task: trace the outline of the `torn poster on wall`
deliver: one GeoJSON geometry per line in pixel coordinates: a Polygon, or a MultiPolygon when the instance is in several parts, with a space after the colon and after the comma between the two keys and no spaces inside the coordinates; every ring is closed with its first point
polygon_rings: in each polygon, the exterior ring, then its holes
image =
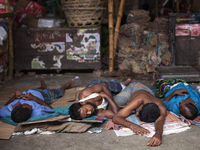
{"type": "Polygon", "coordinates": [[[66,55],[68,60],[75,60],[79,62],[98,62],[100,59],[100,37],[99,33],[87,33],[83,32],[86,30],[82,30],[80,29],[77,33],[77,35],[72,35],[68,33],[66,33],[66,43],[69,45],[67,49],[66,50],[66,55]]]}
{"type": "MultiPolygon", "coordinates": [[[[52,52],[53,54],[56,53],[61,53],[65,52],[65,43],[63,42],[42,42],[44,43],[35,44],[37,43],[32,43],[31,46],[33,49],[37,50],[37,52],[42,52],[40,53],[47,52],[52,52]]],[[[49,67],[51,68],[61,68],[62,65],[61,60],[64,56],[65,55],[50,55],[50,58],[51,56],[54,63],[49,67]]],[[[42,59],[40,56],[35,57],[37,58],[33,58],[32,63],[32,67],[33,69],[46,68],[44,61],[46,60],[39,60],[39,58],[42,59]]]]}
{"type": "Polygon", "coordinates": [[[31,69],[65,69],[76,66],[75,68],[79,68],[78,64],[82,68],[96,68],[100,67],[100,30],[96,28],[87,28],[81,29],[73,29],[47,30],[36,30],[31,32],[33,36],[28,40],[30,41],[27,47],[27,49],[31,48],[28,54],[27,61],[31,62],[31,69]],[[85,67],[85,63],[90,64],[85,67]],[[99,66],[94,65],[98,64],[99,66]]]}
{"type": "Polygon", "coordinates": [[[43,60],[40,60],[40,56],[38,56],[34,58],[33,59],[31,63],[31,67],[34,69],[44,69],[45,67],[45,62],[44,64],[43,60]]]}
{"type": "Polygon", "coordinates": [[[31,44],[31,46],[32,48],[37,50],[39,52],[48,52],[57,51],[59,53],[63,53],[65,50],[65,43],[63,42],[44,42],[42,43],[37,44],[35,43],[31,44]]]}

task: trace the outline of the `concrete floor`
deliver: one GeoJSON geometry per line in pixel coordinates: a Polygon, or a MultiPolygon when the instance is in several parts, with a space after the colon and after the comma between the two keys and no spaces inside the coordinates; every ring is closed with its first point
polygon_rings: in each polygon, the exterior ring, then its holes
{"type": "MultiPolygon", "coordinates": [[[[108,131],[104,131],[100,133],[91,134],[87,132],[79,134],[75,133],[58,133],[50,135],[38,135],[38,134],[27,136],[17,136],[12,138],[8,140],[0,140],[0,150],[10,150],[14,149],[25,150],[81,150],[85,149],[90,150],[109,150],[107,149],[116,150],[129,150],[133,149],[142,150],[146,149],[167,150],[175,150],[173,149],[182,150],[199,150],[200,148],[199,140],[200,130],[200,126],[192,126],[192,128],[184,132],[176,134],[167,135],[163,136],[163,140],[161,146],[157,147],[148,147],[147,144],[150,138],[135,135],[123,137],[117,137],[112,130],[108,131]]],[[[80,79],[75,81],[75,86],[85,86],[92,81],[96,79],[103,79],[108,80],[112,78],[94,77],[90,73],[82,74],[58,74],[55,76],[49,74],[45,76],[46,84],[50,86],[59,86],[78,75],[80,79]]],[[[0,89],[2,91],[5,87],[22,88],[22,87],[39,86],[40,78],[41,75],[37,75],[32,77],[24,75],[23,77],[13,79],[2,86],[0,89]]],[[[151,81],[139,81],[149,86],[151,81]]],[[[200,84],[191,84],[195,87],[200,84]]],[[[103,128],[104,124],[101,125],[103,128]]]]}

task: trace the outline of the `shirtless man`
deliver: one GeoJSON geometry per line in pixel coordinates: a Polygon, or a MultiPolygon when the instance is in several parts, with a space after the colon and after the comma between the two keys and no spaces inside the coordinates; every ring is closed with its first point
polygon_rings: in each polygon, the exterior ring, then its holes
{"type": "Polygon", "coordinates": [[[125,87],[130,84],[132,80],[130,78],[125,81],[126,82],[121,83],[117,81],[113,80],[109,81],[98,80],[93,82],[89,84],[89,86],[84,89],[80,92],[78,97],[79,99],[79,103],[76,103],[71,106],[69,110],[69,113],[72,119],[80,120],[81,119],[88,117],[92,115],[96,115],[100,117],[104,116],[107,118],[112,118],[116,112],[117,113],[119,110],[119,108],[113,99],[113,95],[117,94],[118,93],[123,90],[123,86],[125,87]],[[106,110],[108,104],[109,104],[111,109],[110,110],[106,110]]]}
{"type": "Polygon", "coordinates": [[[149,88],[144,85],[140,83],[132,83],[124,89],[124,90],[114,97],[115,102],[120,106],[124,108],[119,111],[113,118],[113,122],[116,124],[124,126],[130,128],[134,132],[139,135],[144,135],[149,133],[149,130],[146,129],[131,122],[126,120],[126,119],[131,113],[135,112],[138,117],[139,117],[141,121],[148,122],[155,122],[155,133],[148,143],[148,146],[158,146],[161,144],[163,129],[163,125],[167,114],[167,110],[165,106],[161,100],[155,97],[153,92],[149,88]]]}

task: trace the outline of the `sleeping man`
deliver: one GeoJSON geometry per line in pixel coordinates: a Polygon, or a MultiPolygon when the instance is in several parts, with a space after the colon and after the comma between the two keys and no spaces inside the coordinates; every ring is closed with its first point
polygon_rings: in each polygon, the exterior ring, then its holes
{"type": "Polygon", "coordinates": [[[92,82],[84,89],[80,92],[78,97],[80,102],[76,103],[72,104],[72,105],[69,109],[70,118],[78,120],[91,116],[92,114],[100,117],[104,116],[107,118],[112,118],[116,112],[117,113],[119,110],[119,108],[113,99],[113,95],[115,95],[122,91],[124,87],[125,87],[131,83],[131,79],[127,79],[125,82],[121,83],[117,81],[113,80],[110,81],[96,80],[92,82]],[[108,103],[111,109],[107,111],[107,109],[108,103]]]}
{"type": "Polygon", "coordinates": [[[43,76],[41,79],[41,86],[38,88],[30,89],[24,92],[16,91],[15,95],[0,109],[0,117],[7,116],[11,116],[12,120],[17,123],[23,122],[27,120],[31,117],[32,117],[47,115],[55,112],[50,105],[52,103],[56,100],[64,95],[65,89],[71,88],[72,87],[74,83],[74,79],[73,79],[69,81],[64,85],[59,88],[53,89],[47,89],[47,87],[45,83],[43,76]]]}
{"type": "Polygon", "coordinates": [[[190,85],[186,83],[187,82],[181,79],[177,78],[176,78],[172,81],[165,79],[160,78],[156,80],[155,84],[158,92],[158,96],[163,97],[164,97],[164,100],[163,101],[167,109],[168,110],[173,112],[177,114],[181,114],[182,115],[187,119],[193,120],[194,119],[199,115],[200,115],[200,94],[190,85]]]}
{"type": "Polygon", "coordinates": [[[116,124],[124,126],[129,128],[134,132],[139,135],[144,135],[149,133],[149,130],[148,130],[129,121],[125,119],[133,113],[137,113],[136,114],[141,121],[152,123],[150,122],[155,122],[155,133],[148,143],[148,146],[159,146],[161,143],[162,139],[163,127],[166,115],[167,115],[167,110],[165,106],[161,100],[155,97],[153,91],[144,85],[140,83],[131,83],[121,92],[115,96],[114,97],[115,102],[121,107],[125,107],[119,111],[113,118],[113,122],[116,124]]]}

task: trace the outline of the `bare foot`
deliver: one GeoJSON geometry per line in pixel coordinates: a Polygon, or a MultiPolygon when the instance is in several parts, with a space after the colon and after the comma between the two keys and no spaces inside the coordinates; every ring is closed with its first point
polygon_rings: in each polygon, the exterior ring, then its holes
{"type": "Polygon", "coordinates": [[[38,88],[43,89],[47,89],[47,85],[46,85],[44,77],[42,75],[41,80],[41,86],[38,88]]]}
{"type": "Polygon", "coordinates": [[[131,77],[130,79],[129,77],[127,80],[122,83],[123,84],[126,86],[128,86],[132,81],[131,77]]]}
{"type": "Polygon", "coordinates": [[[74,79],[71,79],[71,80],[66,83],[66,84],[61,87],[62,89],[66,89],[71,88],[74,84],[74,79]]]}

